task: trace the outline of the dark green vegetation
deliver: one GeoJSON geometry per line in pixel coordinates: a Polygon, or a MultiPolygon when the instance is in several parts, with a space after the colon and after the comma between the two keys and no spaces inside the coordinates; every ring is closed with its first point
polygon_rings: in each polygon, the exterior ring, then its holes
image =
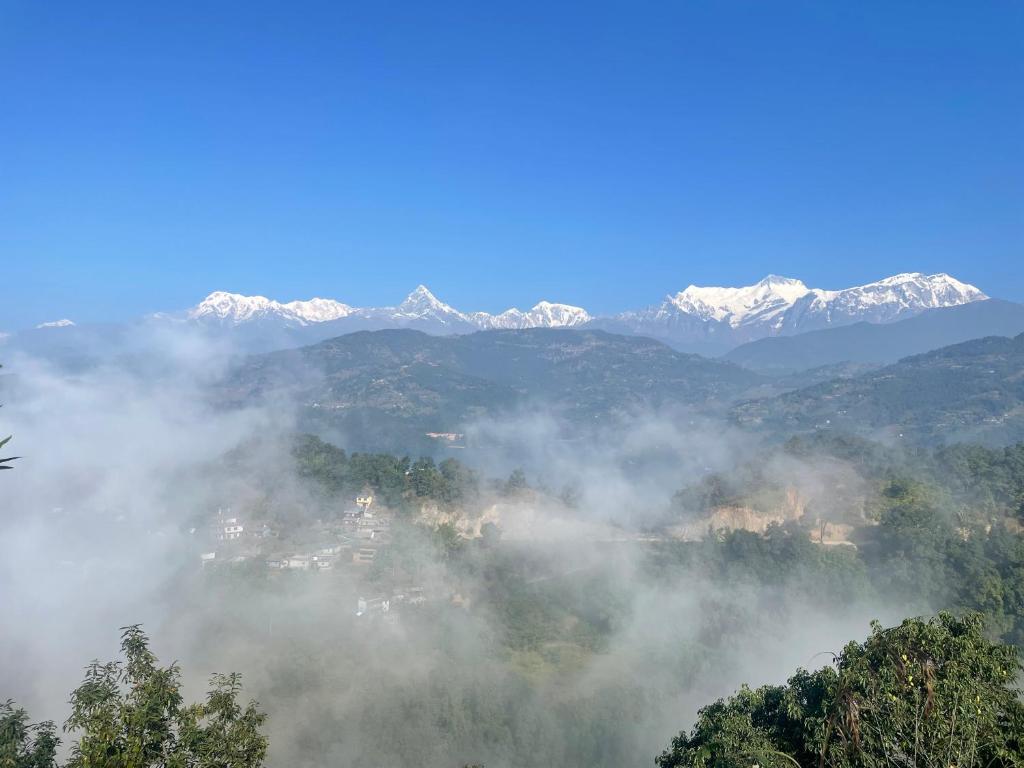
{"type": "MultiPolygon", "coordinates": [[[[420,766],[442,768],[466,764],[514,768],[648,766],[703,702],[732,690],[745,679],[780,680],[799,660],[777,669],[769,662],[797,644],[801,661],[820,651],[836,651],[882,609],[887,616],[982,609],[987,632],[1021,645],[1024,546],[1005,518],[1019,518],[1024,491],[1024,449],[955,448],[904,453],[859,439],[820,435],[791,442],[714,483],[714,501],[744,500],[775,481],[772,462],[843,461],[871,486],[860,505],[871,522],[856,547],[822,547],[798,523],[771,527],[763,534],[737,530],[696,541],[630,542],[611,544],[516,542],[493,534],[466,541],[447,525],[427,527],[408,514],[417,504],[488,492],[488,485],[455,462],[447,467],[384,455],[350,454],[309,436],[289,445],[304,479],[330,496],[349,497],[367,486],[400,509],[386,553],[355,582],[347,572],[270,572],[259,562],[183,574],[168,596],[176,630],[192,644],[184,650],[191,668],[245,670],[247,686],[269,709],[270,765],[420,766]],[[354,616],[356,597],[384,595],[412,583],[424,587],[427,603],[385,619],[354,616]],[[847,630],[824,630],[840,621],[854,624],[847,630]]],[[[712,706],[700,720],[715,745],[737,733],[766,768],[792,763],[765,750],[791,754],[802,768],[814,767],[825,719],[839,707],[842,672],[827,670],[795,675],[792,687],[743,692],[716,717],[712,706]],[[785,718],[787,742],[775,741],[774,716],[785,718]],[[803,701],[798,712],[777,704],[803,701]]],[[[969,622],[959,647],[936,628],[918,624],[924,649],[911,656],[922,669],[941,663],[933,684],[937,695],[951,689],[943,677],[957,648],[989,659],[969,622]],[[933,635],[947,654],[926,656],[933,635]]],[[[869,681],[893,676],[870,643],[847,667],[869,681]]],[[[26,759],[46,748],[53,729],[26,730],[27,720],[20,714],[17,750],[26,759]]],[[[1008,750],[1013,730],[991,733],[968,713],[956,723],[957,739],[978,724],[980,756],[1000,737],[1008,750]]],[[[144,687],[154,712],[165,713],[170,673],[153,662],[157,677],[144,687]]],[[[134,723],[110,713],[139,711],[124,682],[103,722],[134,723]]],[[[665,759],[703,759],[713,753],[687,735],[665,759]]],[[[910,688],[894,690],[893,712],[909,718],[921,703],[910,688]]],[[[842,758],[846,746],[838,721],[829,739],[829,760],[842,758]]],[[[1002,693],[988,697],[984,717],[1012,710],[1002,693]]],[[[176,744],[185,744],[184,718],[168,719],[176,744]]],[[[948,697],[937,700],[929,714],[950,712],[948,697]]],[[[497,490],[523,491],[519,474],[497,490]]],[[[862,707],[862,734],[875,721],[862,707]]],[[[111,685],[102,664],[94,678],[111,685]]],[[[210,761],[183,765],[246,765],[210,761]]],[[[985,666],[975,680],[987,686],[985,666]]]]}
{"type": "MultiPolygon", "coordinates": [[[[0,458],[0,470],[8,469],[12,469],[10,462],[17,460],[19,457],[14,456],[8,457],[0,458]]],[[[9,443],[12,438],[13,437],[9,436],[0,440],[0,450],[9,443]]]]}
{"type": "MultiPolygon", "coordinates": [[[[261,730],[266,718],[253,700],[243,707],[238,701],[242,683],[238,674],[214,675],[206,702],[185,706],[181,693],[180,671],[176,664],[161,668],[149,647],[149,640],[138,627],[124,627],[121,646],[125,661],[102,664],[96,660],[87,667],[84,681],[71,695],[71,712],[63,729],[78,734],[78,739],[72,746],[66,768],[258,768],[266,755],[267,741],[261,730]]],[[[56,768],[59,739],[53,722],[30,725],[27,713],[9,701],[0,706],[0,768],[56,768]]]]}
{"type": "Polygon", "coordinates": [[[920,354],[943,347],[989,336],[1012,337],[1024,332],[1024,305],[995,299],[991,299],[958,306],[929,310],[911,318],[888,324],[859,323],[789,336],[768,337],[742,345],[724,355],[725,359],[764,374],[789,374],[841,363],[888,364],[908,356],[920,354]]]}
{"type": "MultiPolygon", "coordinates": [[[[980,442],[996,446],[1024,439],[1024,336],[977,339],[904,359],[882,368],[858,360],[872,355],[853,354],[854,362],[839,362],[847,350],[825,341],[827,364],[771,379],[732,364],[677,352],[653,340],[580,330],[534,329],[436,337],[409,330],[359,332],[307,347],[246,358],[218,388],[215,397],[223,404],[298,403],[302,428],[340,440],[354,449],[443,453],[474,444],[474,425],[489,419],[513,419],[524,413],[551,417],[558,437],[576,437],[623,421],[623,430],[636,413],[658,414],[660,419],[686,414],[712,418],[731,412],[734,423],[774,436],[829,430],[922,443],[980,442]],[[454,441],[428,437],[427,433],[452,433],[454,441]]],[[[1017,306],[990,301],[924,315],[890,326],[854,326],[821,332],[826,334],[897,334],[911,350],[960,331],[945,313],[985,314],[993,328],[1016,323],[1017,306]]],[[[794,345],[799,337],[765,340],[794,345]]],[[[875,348],[869,338],[862,347],[875,348]]]]}
{"type": "Polygon", "coordinates": [[[1017,649],[987,641],[979,616],[957,618],[945,613],[930,621],[908,620],[888,630],[876,625],[865,643],[850,642],[835,660],[835,664],[814,672],[798,670],[785,686],[767,686],[754,690],[743,688],[736,695],[703,708],[693,729],[678,736],[656,762],[660,768],[745,768],[754,764],[772,768],[871,768],[884,766],[982,768],[1009,768],[1024,765],[1024,703],[1013,686],[1021,667],[1017,649]]]}
{"type": "Polygon", "coordinates": [[[430,501],[445,505],[469,504],[476,500],[480,490],[480,480],[476,473],[452,457],[437,463],[431,458],[423,457],[414,460],[389,454],[347,453],[343,450],[312,435],[304,435],[297,438],[293,450],[299,477],[314,480],[330,494],[340,497],[353,497],[370,488],[390,508],[401,511],[410,511],[415,505],[430,501]]]}
{"type": "MultiPolygon", "coordinates": [[[[884,607],[886,616],[981,611],[986,633],[1009,644],[1024,645],[1024,541],[1011,525],[1021,518],[1024,491],[1024,446],[995,450],[969,446],[907,452],[863,440],[824,434],[788,442],[728,474],[689,490],[708,489],[708,505],[779,495],[787,467],[817,468],[821,462],[842,462],[867,486],[847,499],[864,521],[855,546],[824,547],[812,541],[817,531],[797,523],[770,526],[766,532],[724,531],[700,541],[609,544],[518,542],[492,537],[463,540],[446,524],[431,530],[405,515],[394,522],[392,543],[378,570],[368,571],[358,593],[371,596],[397,576],[424,585],[433,597],[420,610],[402,613],[397,625],[349,618],[356,588],[328,575],[215,572],[204,578],[205,613],[197,643],[207,654],[241,633],[252,648],[259,695],[271,708],[274,740],[292,765],[349,764],[355,765],[624,766],[650,765],[656,752],[700,704],[688,691],[731,688],[752,675],[782,680],[784,670],[764,671],[764,659],[795,643],[813,652],[841,650],[841,640],[805,640],[803,635],[857,617],[845,640],[884,607]]],[[[357,459],[315,439],[305,437],[297,444],[301,470],[317,484],[356,493],[378,467],[404,509],[448,495],[444,484],[421,495],[405,473],[419,462],[382,455],[357,459]]],[[[822,694],[792,718],[806,718],[808,734],[832,704],[822,684],[835,670],[801,674],[822,694]]],[[[777,747],[810,768],[819,763],[786,744],[777,747]]],[[[958,720],[955,737],[979,724],[966,716],[958,720]]],[[[946,664],[956,647],[938,636],[948,655],[929,657],[946,664]]],[[[203,664],[216,669],[231,658],[214,654],[203,664]]],[[[1001,712],[1003,699],[990,698],[985,712],[1001,712]]],[[[837,730],[829,740],[837,754],[844,743],[837,730]]],[[[973,618],[962,628],[968,639],[976,635],[973,618]]],[[[759,755],[760,764],[775,767],[779,758],[759,755]]],[[[951,706],[945,698],[931,712],[948,713],[951,706]]],[[[859,664],[873,674],[868,652],[859,664]]],[[[908,698],[899,713],[912,715],[908,698]]],[[[1007,745],[1013,730],[1000,732],[1007,745]]]]}
{"type": "Polygon", "coordinates": [[[988,444],[1005,444],[1024,439],[1024,333],[1014,338],[992,337],[974,340],[915,356],[857,377],[833,380],[772,398],[744,403],[733,411],[740,424],[785,433],[828,430],[884,435],[912,442],[982,442],[988,444]]]}
{"type": "Polygon", "coordinates": [[[677,352],[654,340],[591,331],[534,329],[519,331],[488,331],[461,336],[437,337],[406,329],[353,333],[308,347],[251,357],[232,374],[218,395],[226,402],[252,402],[287,396],[302,404],[304,419],[319,432],[334,430],[344,435],[348,446],[390,450],[418,450],[430,443],[423,436],[428,432],[462,432],[475,419],[539,405],[564,418],[566,425],[589,425],[631,409],[687,405],[719,410],[760,380],[757,375],[732,364],[677,352]]]}
{"type": "MultiPolygon", "coordinates": [[[[905,452],[860,439],[819,434],[808,439],[795,439],[726,475],[712,475],[678,493],[674,500],[679,514],[699,514],[722,505],[755,506],[775,504],[783,492],[782,459],[799,460],[816,470],[838,460],[855,470],[858,484],[834,482],[827,487],[828,508],[820,510],[824,519],[857,524],[849,538],[854,546],[824,547],[812,542],[819,532],[795,522],[771,528],[763,535],[737,530],[713,542],[682,546],[680,557],[723,579],[734,580],[738,574],[772,583],[802,574],[816,583],[831,585],[827,591],[838,599],[896,600],[899,604],[930,610],[979,611],[985,615],[990,631],[1013,644],[1024,647],[1024,539],[1020,534],[1024,520],[1024,444],[998,449],[958,445],[931,451],[905,452]]],[[[804,515],[815,518],[813,508],[804,515]]]]}
{"type": "Polygon", "coordinates": [[[31,723],[27,712],[23,709],[15,706],[13,701],[0,702],[0,765],[4,768],[54,768],[56,757],[56,751],[59,741],[54,723],[48,721],[36,724],[31,723]]]}
{"type": "MultiPolygon", "coordinates": [[[[945,446],[933,450],[886,445],[856,436],[831,432],[821,432],[792,438],[780,445],[767,448],[727,473],[712,473],[677,493],[672,502],[680,509],[706,511],[718,505],[739,504],[757,505],[759,498],[775,499],[781,494],[787,481],[787,467],[775,467],[772,461],[782,458],[812,463],[813,468],[820,471],[822,460],[841,462],[875,486],[875,494],[862,495],[853,500],[861,505],[856,512],[877,521],[878,505],[892,499],[896,488],[916,489],[919,500],[925,499],[939,509],[947,518],[975,524],[986,524],[1008,517],[1024,520],[1024,442],[998,449],[968,444],[945,446]]],[[[831,512],[842,511],[840,489],[832,485],[829,489],[831,512]]]]}

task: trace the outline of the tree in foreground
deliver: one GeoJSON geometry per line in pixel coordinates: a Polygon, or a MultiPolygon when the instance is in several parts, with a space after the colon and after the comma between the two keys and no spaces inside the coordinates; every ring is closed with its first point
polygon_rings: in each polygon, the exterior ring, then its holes
{"type": "Polygon", "coordinates": [[[991,643],[984,637],[982,617],[973,614],[960,619],[944,613],[931,620],[909,619],[897,627],[882,629],[876,622],[866,643],[849,643],[832,665],[814,673],[799,669],[786,686],[767,686],[754,690],[744,687],[736,695],[703,708],[690,734],[681,733],[656,761],[660,768],[857,768],[1019,768],[1024,765],[1024,703],[1014,685],[1021,666],[1015,647],[991,643]]]}
{"type": "MultiPolygon", "coordinates": [[[[77,743],[72,745],[67,768],[259,768],[267,751],[267,740],[260,730],[266,718],[254,701],[240,706],[241,678],[236,674],[214,676],[205,702],[184,706],[180,690],[180,671],[176,664],[160,667],[140,626],[124,627],[121,646],[125,660],[102,664],[97,661],[88,666],[84,682],[71,694],[71,713],[64,730],[80,734],[77,743]]],[[[9,702],[0,709],[0,768],[54,768],[57,740],[52,723],[30,726],[26,714],[9,702]]]]}
{"type": "Polygon", "coordinates": [[[56,764],[56,749],[59,742],[54,724],[49,721],[35,725],[30,724],[27,712],[23,709],[16,707],[11,699],[0,703],[0,768],[53,768],[56,764]]]}

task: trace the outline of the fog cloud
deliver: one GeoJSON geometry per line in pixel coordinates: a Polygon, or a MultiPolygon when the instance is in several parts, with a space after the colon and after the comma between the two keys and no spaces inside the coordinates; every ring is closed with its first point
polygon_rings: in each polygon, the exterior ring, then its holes
{"type": "MultiPolygon", "coordinates": [[[[521,466],[538,491],[508,498],[489,486],[475,506],[444,513],[478,521],[493,519],[508,533],[505,542],[456,568],[438,556],[418,577],[432,598],[424,608],[387,622],[356,617],[356,598],[373,594],[365,573],[347,567],[321,574],[270,574],[260,561],[201,571],[196,531],[223,505],[251,517],[260,504],[306,511],[308,521],[333,512],[317,488],[297,476],[288,449],[293,414],[284,405],[223,409],[210,402],[208,385],[222,374],[231,352],[182,334],[162,332],[149,338],[147,355],[70,374],[34,359],[8,361],[18,387],[1,414],[23,460],[0,478],[0,591],[7,620],[0,641],[0,696],[13,696],[37,718],[64,718],[67,698],[88,659],[115,657],[118,626],[142,622],[162,660],[182,663],[193,698],[210,672],[237,670],[270,715],[271,765],[402,765],[447,766],[648,765],[672,734],[691,722],[699,706],[745,682],[781,681],[795,666],[825,662],[814,656],[863,633],[870,617],[896,617],[885,605],[849,605],[830,614],[808,604],[810,590],[799,584],[720,583],[687,565],[658,567],[651,556],[666,523],[672,493],[712,471],[729,471],[757,448],[731,429],[684,412],[620,414],[569,440],[554,415],[543,411],[482,419],[469,426],[465,460],[496,479],[521,466]],[[536,623],[557,639],[519,637],[536,623]],[[248,446],[236,462],[224,462],[240,446],[248,446]]],[[[793,463],[771,469],[811,490],[830,481],[812,463],[793,463]]],[[[433,557],[425,528],[422,552],[433,557]]]]}

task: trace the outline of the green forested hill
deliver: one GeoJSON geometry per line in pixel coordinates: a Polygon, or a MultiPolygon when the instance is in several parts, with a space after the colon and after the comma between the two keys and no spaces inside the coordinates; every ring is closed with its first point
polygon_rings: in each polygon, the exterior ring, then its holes
{"type": "Polygon", "coordinates": [[[992,444],[1006,444],[1024,438],[1024,333],[1014,338],[986,337],[903,359],[894,364],[853,378],[835,379],[776,397],[744,403],[733,409],[734,416],[741,424],[783,431],[837,430],[864,433],[887,433],[907,440],[946,442],[971,440],[992,444]]]}
{"type": "Polygon", "coordinates": [[[461,432],[473,418],[510,412],[521,406],[532,405],[563,416],[566,424],[589,424],[620,411],[640,407],[692,406],[722,410],[762,378],[731,363],[678,352],[653,340],[594,331],[533,329],[516,331],[489,331],[460,336],[439,337],[405,329],[353,333],[306,347],[250,357],[230,374],[217,396],[225,402],[242,403],[279,397],[301,404],[306,421],[343,430],[361,447],[415,449],[426,432],[461,432]]]}

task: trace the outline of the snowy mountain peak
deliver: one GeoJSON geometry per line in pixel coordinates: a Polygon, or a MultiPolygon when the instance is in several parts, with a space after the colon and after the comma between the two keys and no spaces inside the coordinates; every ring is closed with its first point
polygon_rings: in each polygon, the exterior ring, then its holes
{"type": "Polygon", "coordinates": [[[853,290],[869,288],[877,286],[914,286],[929,289],[939,289],[947,287],[972,295],[985,296],[982,292],[975,287],[960,281],[945,273],[938,273],[929,275],[919,272],[906,272],[897,274],[868,284],[845,290],[853,290]]]}
{"type": "Polygon", "coordinates": [[[242,322],[252,318],[259,313],[267,311],[275,303],[263,296],[247,296],[221,291],[214,291],[188,312],[188,316],[193,319],[208,318],[212,317],[222,320],[230,320],[236,322],[242,322]]]}
{"type": "Polygon", "coordinates": [[[803,282],[798,279],[769,274],[760,280],[756,285],[764,287],[772,287],[777,286],[784,290],[791,288],[806,288],[803,282]]]}
{"type": "Polygon", "coordinates": [[[547,327],[575,327],[590,321],[592,317],[586,310],[580,307],[565,304],[540,301],[526,314],[534,320],[534,324],[547,327]]]}
{"type": "Polygon", "coordinates": [[[423,284],[416,287],[397,307],[357,308],[329,299],[315,298],[310,300],[281,303],[262,296],[249,296],[221,291],[213,292],[184,315],[189,320],[235,326],[257,321],[282,323],[289,326],[303,326],[351,317],[356,322],[368,322],[376,327],[381,325],[403,327],[413,324],[424,324],[456,332],[467,332],[475,329],[553,327],[572,327],[581,325],[593,319],[586,311],[579,307],[542,301],[526,312],[514,308],[497,315],[481,312],[465,314],[440,300],[423,284]]]}
{"type": "Polygon", "coordinates": [[[724,349],[765,336],[786,335],[858,322],[888,323],[929,309],[954,306],[988,298],[983,292],[944,273],[930,274],[906,271],[871,283],[839,290],[812,289],[799,279],[770,274],[750,286],[732,287],[690,285],[646,310],[625,312],[613,318],[596,318],[580,307],[540,300],[529,310],[511,308],[495,315],[487,312],[464,313],[438,299],[425,285],[419,285],[397,306],[356,308],[330,299],[319,298],[281,303],[262,296],[248,296],[220,291],[212,293],[185,314],[186,318],[230,327],[255,322],[294,328],[339,321],[324,327],[323,332],[343,334],[351,329],[416,328],[433,333],[462,333],[490,329],[567,328],[588,326],[659,338],[683,349],[724,349]]]}
{"type": "Polygon", "coordinates": [[[579,327],[592,319],[591,315],[579,307],[545,301],[541,301],[528,311],[523,311],[517,308],[511,308],[497,315],[481,312],[475,313],[468,318],[478,327],[484,329],[521,329],[542,327],[555,328],[579,327]]]}
{"type": "Polygon", "coordinates": [[[838,290],[810,289],[800,280],[773,275],[767,276],[754,285],[736,288],[689,286],[679,293],[667,296],[662,304],[637,312],[626,312],[616,318],[614,327],[667,340],[676,345],[706,348],[725,348],[766,336],[786,335],[857,322],[888,323],[929,309],[955,306],[988,298],[983,292],[944,273],[929,275],[911,272],[897,274],[869,284],[838,290]]]}
{"type": "Polygon", "coordinates": [[[409,315],[420,316],[428,315],[433,316],[454,316],[463,317],[462,313],[441,301],[424,285],[420,284],[412,291],[398,307],[399,312],[409,315]]]}
{"type": "Polygon", "coordinates": [[[336,319],[346,316],[353,311],[349,306],[333,300],[316,298],[310,300],[281,303],[262,296],[248,296],[216,290],[187,312],[187,317],[192,320],[213,321],[234,325],[253,321],[279,319],[291,324],[302,325],[336,319]]]}
{"type": "Polygon", "coordinates": [[[828,308],[829,317],[837,317],[862,315],[861,319],[877,322],[886,322],[899,316],[932,308],[954,306],[989,298],[983,292],[944,273],[929,275],[917,272],[894,275],[872,283],[836,291],[814,289],[813,298],[808,303],[810,307],[828,308]]]}
{"type": "Polygon", "coordinates": [[[677,294],[666,299],[666,311],[674,308],[680,312],[702,319],[728,323],[732,328],[751,322],[759,321],[783,311],[808,292],[808,288],[800,280],[772,275],[768,275],[756,284],[739,288],[723,287],[703,287],[691,285],[677,294]]]}
{"type": "Polygon", "coordinates": [[[325,322],[347,316],[355,310],[350,306],[331,299],[315,298],[308,300],[297,300],[281,305],[286,311],[293,313],[306,322],[312,323],[325,322]]]}

